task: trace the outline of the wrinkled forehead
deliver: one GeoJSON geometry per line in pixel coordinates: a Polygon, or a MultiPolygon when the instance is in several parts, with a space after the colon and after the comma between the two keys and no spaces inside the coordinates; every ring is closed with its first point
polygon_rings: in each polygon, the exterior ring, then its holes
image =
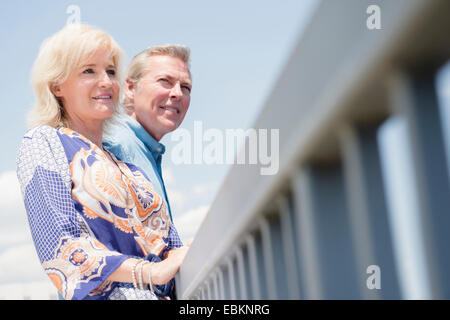
{"type": "Polygon", "coordinates": [[[166,55],[152,55],[146,59],[146,66],[144,71],[142,77],[149,75],[157,77],[158,76],[168,76],[182,81],[191,83],[192,81],[191,73],[187,64],[179,58],[166,55]]]}

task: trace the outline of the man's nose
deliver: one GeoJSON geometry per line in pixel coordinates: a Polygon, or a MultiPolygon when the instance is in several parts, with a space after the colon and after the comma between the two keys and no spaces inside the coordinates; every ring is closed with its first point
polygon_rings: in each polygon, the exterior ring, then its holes
{"type": "Polygon", "coordinates": [[[177,82],[172,88],[170,93],[170,97],[174,99],[179,99],[183,94],[182,92],[180,83],[177,82]]]}

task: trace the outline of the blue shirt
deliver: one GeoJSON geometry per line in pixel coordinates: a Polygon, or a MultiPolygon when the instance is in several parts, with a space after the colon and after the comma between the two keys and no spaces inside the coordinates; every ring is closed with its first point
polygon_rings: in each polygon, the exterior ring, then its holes
{"type": "Polygon", "coordinates": [[[173,221],[170,207],[162,175],[161,166],[162,156],[165,151],[165,146],[157,141],[146,131],[142,125],[133,118],[129,116],[125,116],[124,121],[119,125],[113,127],[113,136],[106,136],[103,142],[104,147],[114,154],[123,161],[128,162],[137,166],[142,169],[149,179],[158,193],[163,196],[166,202],[171,221],[173,221]]]}

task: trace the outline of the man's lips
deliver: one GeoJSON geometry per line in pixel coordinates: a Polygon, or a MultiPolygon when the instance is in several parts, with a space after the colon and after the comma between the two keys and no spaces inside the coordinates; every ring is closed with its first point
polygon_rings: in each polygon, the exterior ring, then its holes
{"type": "Polygon", "coordinates": [[[178,114],[180,113],[179,109],[175,107],[165,106],[160,106],[160,108],[174,113],[178,114]]]}

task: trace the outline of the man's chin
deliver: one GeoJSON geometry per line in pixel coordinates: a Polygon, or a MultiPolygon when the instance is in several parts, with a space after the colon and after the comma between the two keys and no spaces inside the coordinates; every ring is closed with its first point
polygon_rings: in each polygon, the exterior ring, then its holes
{"type": "Polygon", "coordinates": [[[166,132],[167,130],[167,133],[171,132],[178,128],[179,124],[180,124],[178,120],[179,119],[169,119],[165,118],[163,119],[165,120],[160,122],[162,129],[163,127],[166,132]]]}
{"type": "Polygon", "coordinates": [[[159,132],[161,136],[161,138],[165,135],[177,129],[178,128],[178,124],[174,123],[169,123],[165,122],[163,126],[160,126],[160,128],[159,132]]]}

